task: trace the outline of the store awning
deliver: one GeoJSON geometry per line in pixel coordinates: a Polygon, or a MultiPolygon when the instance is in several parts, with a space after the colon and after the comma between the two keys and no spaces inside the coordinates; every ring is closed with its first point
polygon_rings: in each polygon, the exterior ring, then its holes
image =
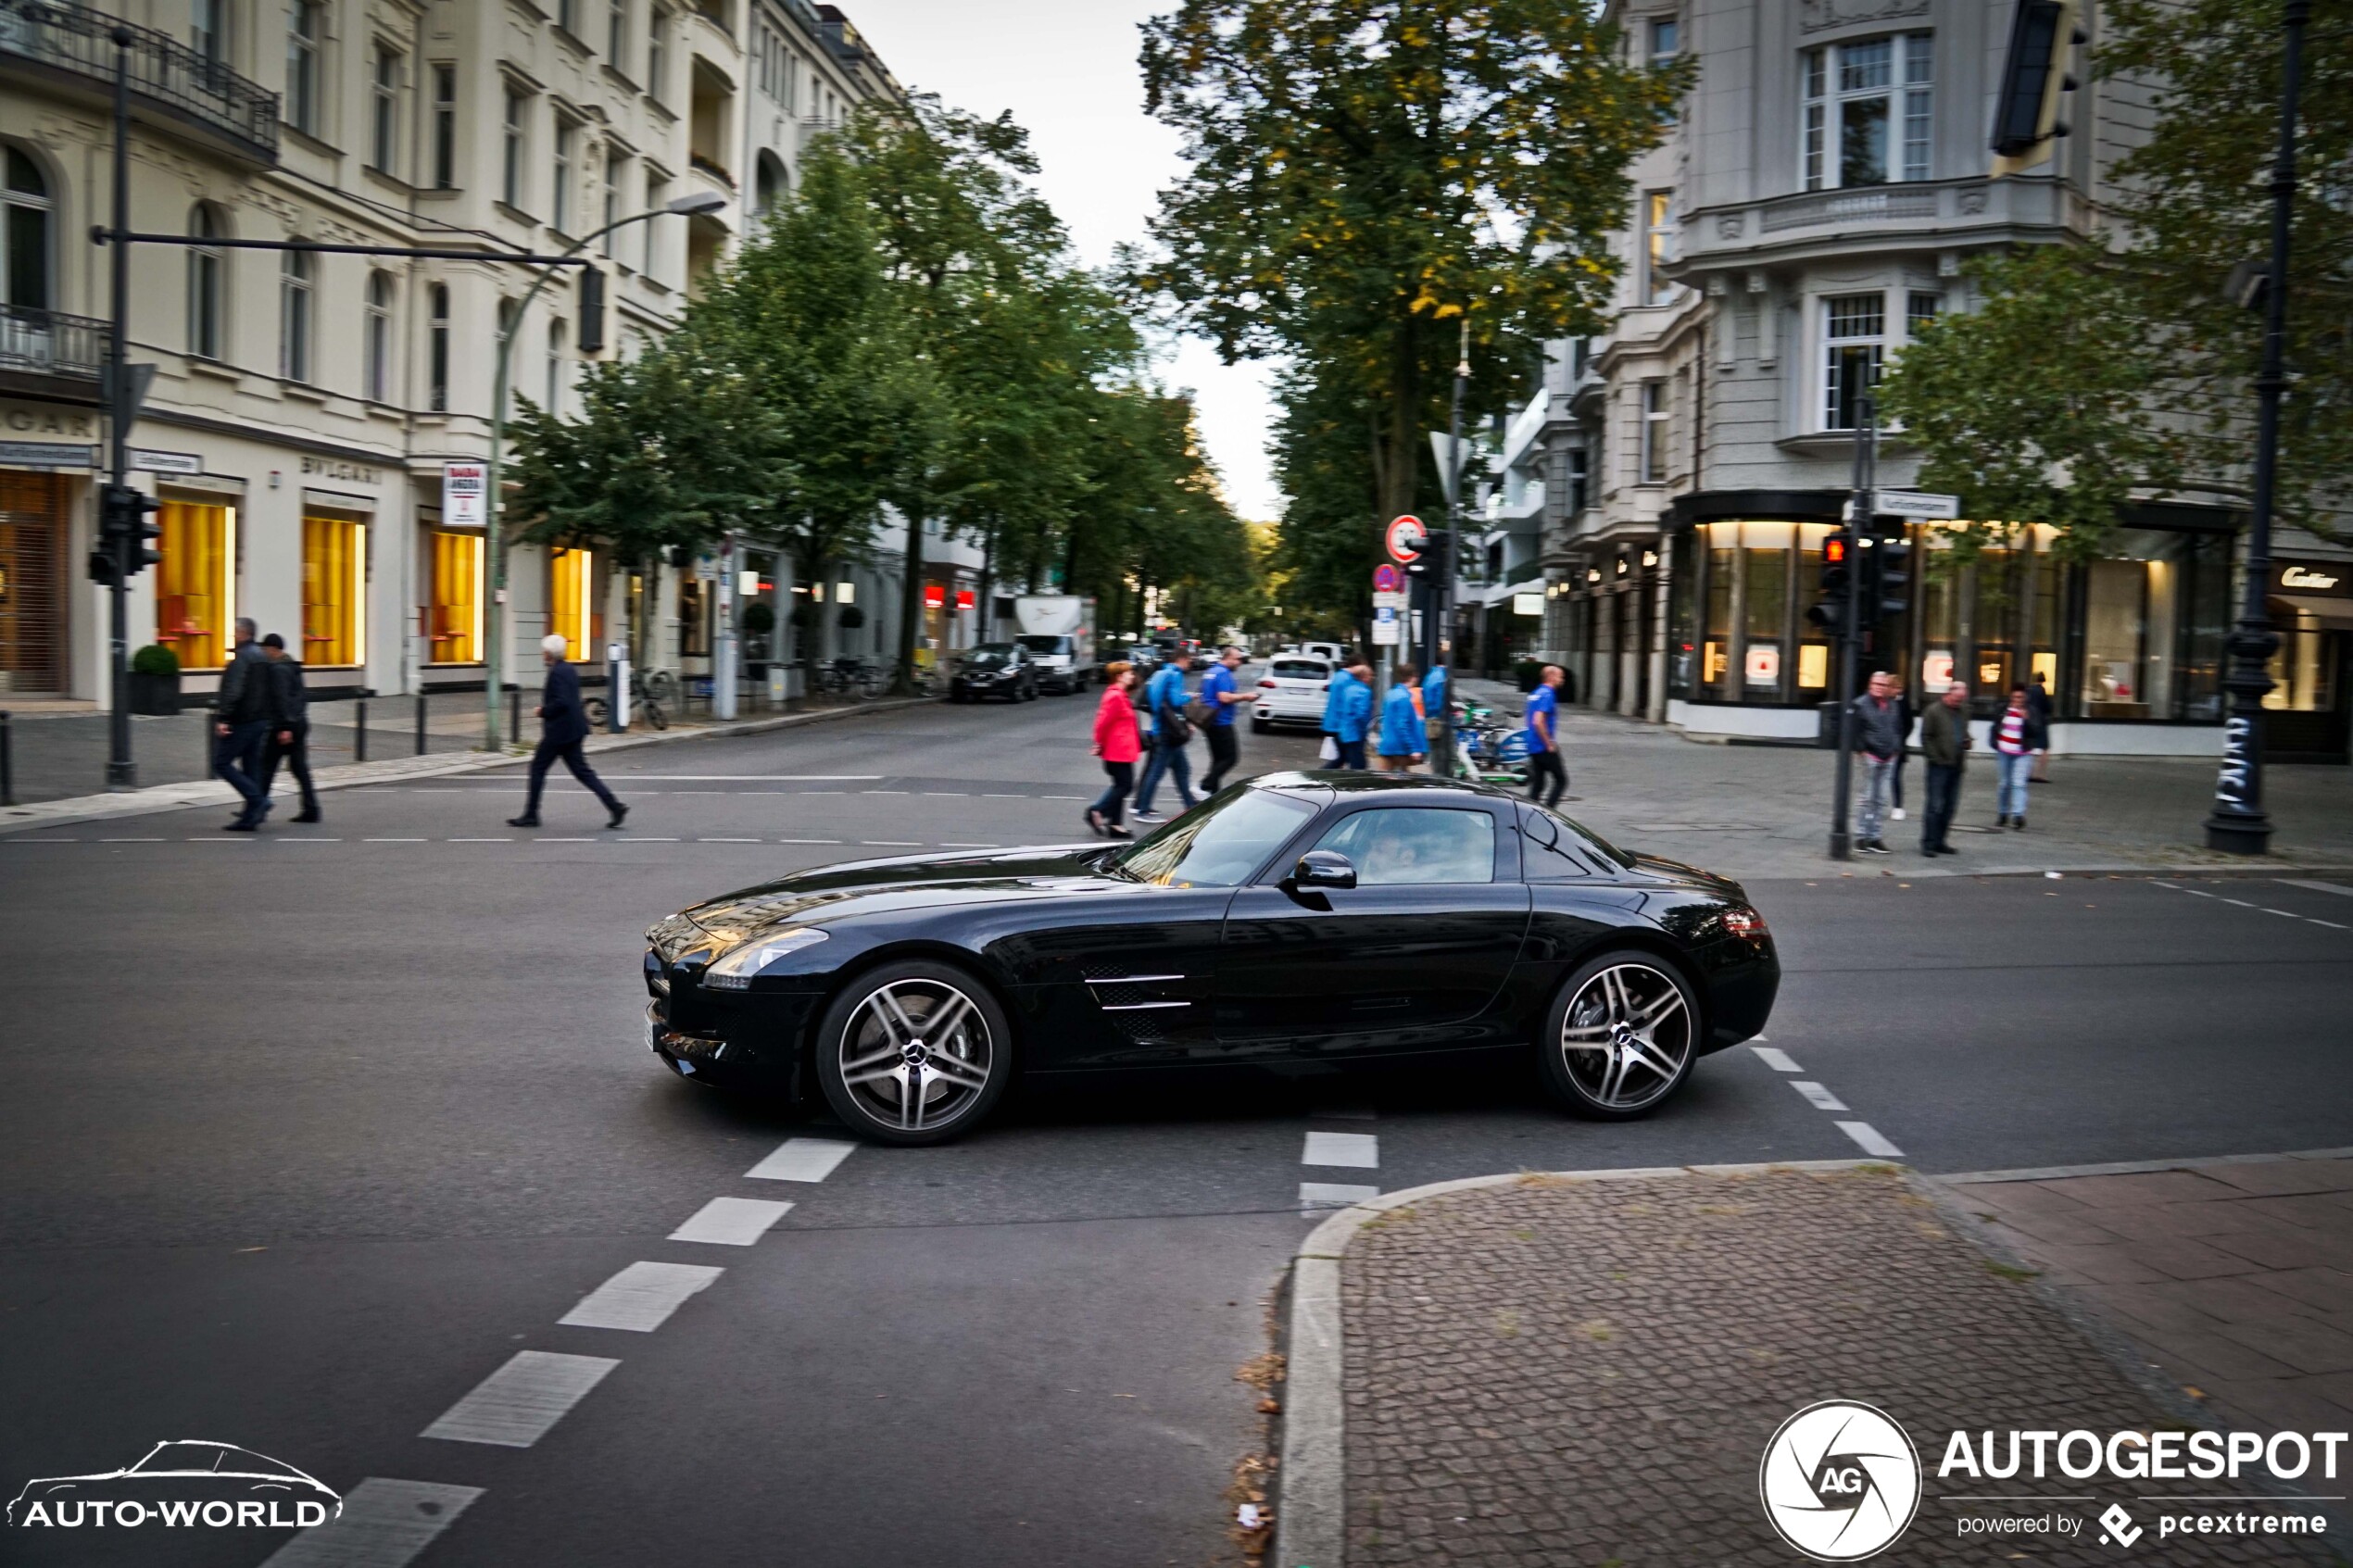
{"type": "Polygon", "coordinates": [[[2353,630],[2353,599],[2327,597],[2316,596],[2274,594],[2269,596],[2269,605],[2286,606],[2294,610],[2315,618],[2322,628],[2338,630],[2353,630]]]}

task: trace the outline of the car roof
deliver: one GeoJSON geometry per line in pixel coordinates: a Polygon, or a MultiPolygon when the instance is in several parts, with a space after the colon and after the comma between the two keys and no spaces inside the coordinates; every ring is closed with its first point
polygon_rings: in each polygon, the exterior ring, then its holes
{"type": "Polygon", "coordinates": [[[1252,788],[1288,789],[1315,789],[1333,792],[1337,799],[1401,792],[1437,793],[1477,796],[1484,798],[1509,800],[1516,797],[1501,788],[1471,781],[1448,779],[1430,775],[1379,773],[1349,770],[1295,771],[1266,774],[1249,781],[1252,788]]]}

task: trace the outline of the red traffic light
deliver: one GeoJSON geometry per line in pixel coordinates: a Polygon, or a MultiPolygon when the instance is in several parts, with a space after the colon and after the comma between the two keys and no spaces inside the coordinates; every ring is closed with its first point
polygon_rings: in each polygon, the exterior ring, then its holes
{"type": "Polygon", "coordinates": [[[1847,559],[1848,548],[1847,541],[1843,536],[1833,534],[1825,540],[1823,549],[1823,561],[1825,565],[1843,564],[1847,559]]]}

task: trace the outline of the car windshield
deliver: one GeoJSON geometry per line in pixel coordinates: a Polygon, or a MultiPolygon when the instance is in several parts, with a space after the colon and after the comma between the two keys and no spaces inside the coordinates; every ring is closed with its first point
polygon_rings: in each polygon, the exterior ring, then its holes
{"type": "Polygon", "coordinates": [[[1591,847],[1596,859],[1604,859],[1625,869],[1632,869],[1635,864],[1634,857],[1589,828],[1562,813],[1543,808],[1531,809],[1555,822],[1579,842],[1591,847]]]}
{"type": "Polygon", "coordinates": [[[1270,672],[1274,677],[1306,680],[1326,680],[1328,676],[1328,666],[1320,660],[1294,659],[1278,659],[1272,662],[1270,672]]]}
{"type": "Polygon", "coordinates": [[[1244,883],[1315,810],[1312,803],[1277,790],[1243,789],[1222,800],[1188,813],[1122,852],[1111,863],[1115,872],[1139,881],[1174,887],[1237,886],[1244,883]]]}
{"type": "Polygon", "coordinates": [[[1032,634],[1021,636],[1018,641],[1021,646],[1033,653],[1044,655],[1056,655],[1071,652],[1071,638],[1060,635],[1032,634]]]}
{"type": "Polygon", "coordinates": [[[967,657],[967,663],[974,668],[986,669],[1000,667],[1012,661],[1015,649],[1010,645],[983,645],[974,648],[967,657]]]}

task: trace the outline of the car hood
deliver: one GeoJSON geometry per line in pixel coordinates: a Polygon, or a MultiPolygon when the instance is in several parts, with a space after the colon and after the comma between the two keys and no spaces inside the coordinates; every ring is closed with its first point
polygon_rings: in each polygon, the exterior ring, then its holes
{"type": "Polygon", "coordinates": [[[1676,883],[1743,902],[1746,897],[1743,886],[1735,880],[1680,861],[1636,851],[1632,857],[1638,872],[1664,881],[1676,883]]]}
{"type": "Polygon", "coordinates": [[[943,856],[897,858],[821,867],[736,891],[689,908],[655,931],[684,922],[731,945],[788,925],[819,926],[868,915],[920,909],[1076,895],[1131,884],[1097,870],[1105,850],[1101,845],[1036,847],[943,856]]]}

